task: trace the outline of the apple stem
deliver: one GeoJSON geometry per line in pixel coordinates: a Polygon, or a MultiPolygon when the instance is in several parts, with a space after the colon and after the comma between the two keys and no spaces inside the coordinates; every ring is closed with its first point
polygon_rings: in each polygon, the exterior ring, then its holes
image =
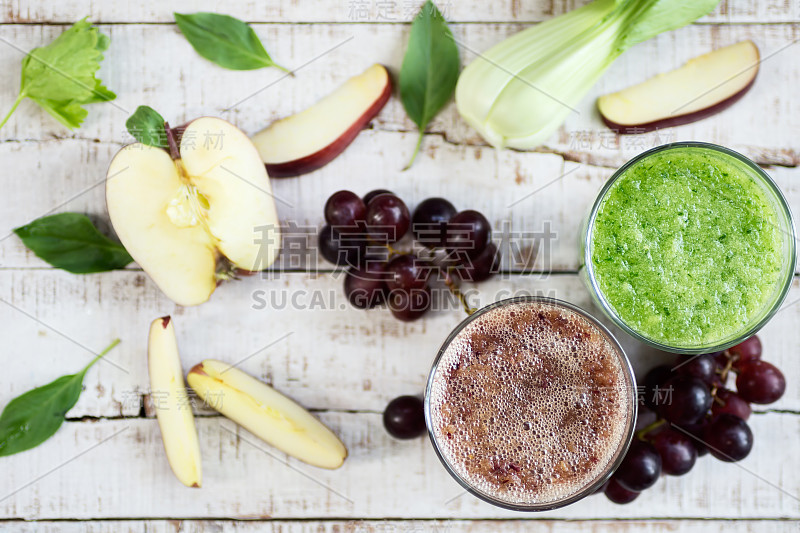
{"type": "Polygon", "coordinates": [[[409,162],[403,170],[404,171],[408,170],[412,166],[419,151],[423,140],[424,133],[421,129],[418,141],[416,145],[415,149],[409,162]]]}
{"type": "Polygon", "coordinates": [[[120,343],[120,339],[115,339],[88,364],[82,371],[83,374],[101,358],[108,353],[115,347],[120,343]]]}
{"type": "Polygon", "coordinates": [[[4,126],[16,109],[20,103],[25,97],[24,93],[20,93],[7,114],[0,123],[0,129],[4,126]]]}
{"type": "Polygon", "coordinates": [[[181,159],[175,136],[174,131],[170,128],[169,123],[165,121],[164,123],[170,155],[173,160],[181,159]]]}

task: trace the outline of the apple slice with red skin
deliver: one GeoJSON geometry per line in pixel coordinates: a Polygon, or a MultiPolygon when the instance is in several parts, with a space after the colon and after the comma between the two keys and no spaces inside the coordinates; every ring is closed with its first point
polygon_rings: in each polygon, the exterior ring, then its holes
{"type": "Polygon", "coordinates": [[[361,74],[350,79],[333,92],[302,112],[279,120],[251,137],[265,163],[269,177],[290,177],[312,172],[327,164],[342,152],[381,110],[390,98],[392,90],[391,78],[383,65],[375,64],[361,74]]]}
{"type": "Polygon", "coordinates": [[[752,41],[746,40],[691,59],[680,68],[660,74],[637,85],[598,98],[597,106],[603,120],[608,127],[622,134],[643,133],[657,129],[681,125],[699,120],[724,110],[736,102],[752,87],[759,69],[759,50],[752,41]]]}

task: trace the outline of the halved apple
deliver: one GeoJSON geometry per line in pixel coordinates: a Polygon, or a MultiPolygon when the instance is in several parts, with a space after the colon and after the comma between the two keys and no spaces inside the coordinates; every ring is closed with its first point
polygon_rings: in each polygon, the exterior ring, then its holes
{"type": "Polygon", "coordinates": [[[246,135],[230,123],[217,118],[203,117],[189,123],[179,131],[165,127],[170,151],[137,143],[124,147],[111,161],[106,182],[106,198],[111,221],[120,240],[134,259],[150,276],[164,293],[178,304],[186,306],[199,304],[207,300],[219,282],[235,274],[236,270],[254,271],[266,269],[277,257],[280,247],[280,230],[268,175],[255,147],[246,135]]]}
{"type": "Polygon", "coordinates": [[[759,50],[752,41],[746,40],[694,58],[678,69],[658,75],[644,82],[615,93],[604,95],[598,98],[597,105],[604,122],[610,128],[624,134],[637,133],[694,122],[725,109],[742,97],[753,85],[759,69],[759,50]]]}
{"type": "Polygon", "coordinates": [[[334,469],[340,467],[347,456],[347,449],[334,433],[298,404],[262,382],[228,364],[216,360],[208,359],[192,368],[187,377],[188,383],[207,404],[276,448],[309,464],[323,468],[334,469]]]}
{"type": "Polygon", "coordinates": [[[335,91],[304,111],[277,121],[252,137],[271,177],[290,177],[310,172],[323,166],[340,154],[355,138],[358,134],[385,105],[391,94],[391,80],[385,67],[376,63],[361,74],[350,79],[335,91]]]}
{"type": "Polygon", "coordinates": [[[191,406],[189,402],[179,355],[173,323],[168,315],[153,321],[150,328],[148,347],[148,363],[152,398],[168,461],[176,477],[185,485],[191,487],[200,487],[202,483],[201,456],[198,437],[191,406]]]}

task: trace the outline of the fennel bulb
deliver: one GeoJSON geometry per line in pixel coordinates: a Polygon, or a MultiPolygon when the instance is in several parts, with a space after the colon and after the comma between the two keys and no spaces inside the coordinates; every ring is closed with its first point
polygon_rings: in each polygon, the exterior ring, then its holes
{"type": "Polygon", "coordinates": [[[463,71],[458,81],[455,97],[457,108],[462,117],[492,145],[499,148],[532,149],[544,142],[564,121],[568,115],[618,56],[631,46],[666,31],[681,27],[712,11],[720,0],[596,0],[589,4],[520,32],[493,47],[470,63],[463,71]]]}

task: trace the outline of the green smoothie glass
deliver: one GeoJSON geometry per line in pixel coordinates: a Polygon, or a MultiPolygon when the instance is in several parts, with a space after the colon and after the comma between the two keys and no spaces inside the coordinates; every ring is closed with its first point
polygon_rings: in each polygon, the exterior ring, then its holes
{"type": "Polygon", "coordinates": [[[637,156],[620,168],[602,188],[586,219],[582,233],[580,273],[595,302],[615,324],[634,337],[658,349],[685,354],[709,353],[731,347],[758,331],[777,311],[790,288],[796,260],[795,231],[790,209],[779,188],[763,170],[741,154],[710,143],[680,142],[656,147],[637,156]]]}

